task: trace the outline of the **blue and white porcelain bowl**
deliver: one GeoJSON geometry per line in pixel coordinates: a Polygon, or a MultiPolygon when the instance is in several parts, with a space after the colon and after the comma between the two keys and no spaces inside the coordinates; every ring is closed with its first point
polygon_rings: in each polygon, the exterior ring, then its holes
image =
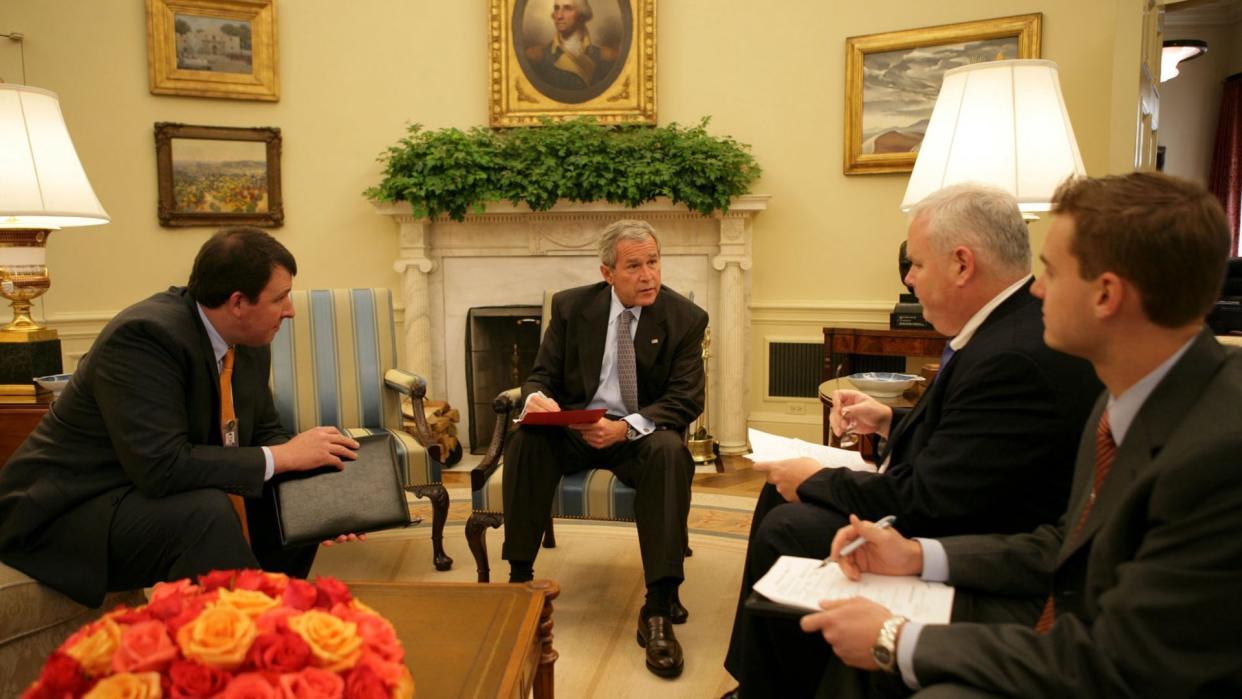
{"type": "Polygon", "coordinates": [[[67,386],[72,374],[57,374],[40,377],[34,379],[37,384],[43,388],[52,392],[54,397],[59,395],[62,390],[67,386]]]}
{"type": "Polygon", "coordinates": [[[920,376],[912,374],[888,372],[864,372],[850,375],[847,378],[858,390],[874,397],[895,397],[901,395],[915,383],[924,380],[920,376]]]}

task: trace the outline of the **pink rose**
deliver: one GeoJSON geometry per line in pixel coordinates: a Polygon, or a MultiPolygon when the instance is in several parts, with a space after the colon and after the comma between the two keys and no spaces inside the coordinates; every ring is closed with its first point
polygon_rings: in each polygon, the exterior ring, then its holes
{"type": "Polygon", "coordinates": [[[310,660],[311,652],[309,647],[303,639],[290,631],[286,630],[282,632],[264,633],[256,637],[248,652],[245,666],[261,671],[281,674],[298,672],[307,666],[310,660]]]}
{"type": "Polygon", "coordinates": [[[365,650],[355,667],[367,667],[372,671],[382,680],[386,687],[393,688],[399,684],[406,672],[404,665],[386,660],[370,650],[365,650]]]}
{"type": "Polygon", "coordinates": [[[218,695],[216,699],[281,699],[281,692],[269,682],[267,678],[261,673],[244,673],[231,679],[225,690],[218,695]]]}
{"type": "Polygon", "coordinates": [[[345,683],[343,679],[333,672],[316,668],[307,668],[298,673],[281,675],[279,681],[284,694],[287,699],[342,699],[345,683]]]}
{"type": "Polygon", "coordinates": [[[316,580],[315,585],[318,591],[318,595],[315,606],[326,610],[337,604],[344,604],[351,601],[352,597],[346,585],[336,578],[325,576],[318,576],[316,580]]]}
{"type": "Polygon", "coordinates": [[[184,660],[174,660],[169,667],[164,684],[165,693],[172,699],[207,699],[220,693],[227,685],[230,677],[228,673],[193,662],[184,660]]]}
{"type": "Polygon", "coordinates": [[[145,608],[154,618],[165,620],[174,617],[182,611],[187,600],[192,599],[200,593],[200,588],[192,583],[189,579],[181,579],[174,582],[162,582],[155,585],[152,591],[150,600],[145,608]]]}
{"type": "Polygon", "coordinates": [[[390,699],[390,692],[376,672],[369,665],[359,665],[349,673],[345,681],[344,699],[390,699]]]}
{"type": "Polygon", "coordinates": [[[211,591],[222,587],[230,590],[237,571],[233,570],[213,570],[206,574],[198,576],[198,581],[204,591],[211,591]]]}
{"type": "Polygon", "coordinates": [[[386,660],[400,663],[404,658],[404,650],[391,624],[386,620],[375,614],[359,610],[347,605],[336,605],[332,610],[333,614],[343,619],[354,622],[357,626],[357,631],[365,646],[386,660]]]}
{"type": "Polygon", "coordinates": [[[219,592],[214,590],[212,592],[195,597],[185,602],[182,610],[175,615],[165,620],[165,624],[170,634],[174,636],[181,627],[197,618],[208,604],[217,600],[219,592]]]}
{"type": "Polygon", "coordinates": [[[281,606],[262,613],[254,620],[260,634],[270,633],[288,628],[287,621],[289,617],[301,614],[301,610],[296,609],[285,606],[281,606]]]}
{"type": "Polygon", "coordinates": [[[275,599],[279,599],[283,593],[287,583],[287,577],[281,574],[274,574],[255,569],[247,569],[238,571],[232,587],[235,590],[248,590],[259,591],[275,599]]]}
{"type": "Polygon", "coordinates": [[[290,607],[304,612],[314,607],[319,593],[316,587],[307,581],[299,579],[290,579],[283,594],[283,603],[290,607]]]}
{"type": "Polygon", "coordinates": [[[137,673],[151,671],[162,672],[177,655],[177,648],[172,642],[162,622],[151,620],[131,625],[123,629],[119,646],[112,656],[113,671],[118,673],[125,672],[137,673]]]}

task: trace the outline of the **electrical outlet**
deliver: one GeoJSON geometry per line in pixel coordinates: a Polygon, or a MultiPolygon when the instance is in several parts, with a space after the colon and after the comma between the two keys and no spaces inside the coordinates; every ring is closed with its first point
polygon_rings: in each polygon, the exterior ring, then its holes
{"type": "Polygon", "coordinates": [[[806,406],[802,404],[798,403],[791,403],[787,405],[787,409],[790,414],[801,415],[806,413],[806,406]]]}

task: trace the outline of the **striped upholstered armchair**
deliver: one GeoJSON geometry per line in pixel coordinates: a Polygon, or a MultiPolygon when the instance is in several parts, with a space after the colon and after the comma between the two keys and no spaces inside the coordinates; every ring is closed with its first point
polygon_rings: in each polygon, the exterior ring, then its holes
{"type": "MultiPolygon", "coordinates": [[[[485,536],[488,528],[498,528],[503,522],[503,456],[506,439],[514,428],[513,420],[521,413],[521,387],[516,387],[500,393],[493,402],[496,420],[488,450],[480,463],[471,471],[472,512],[466,523],[466,539],[476,563],[479,582],[490,582],[490,573],[485,536]]],[[[604,469],[589,469],[563,477],[554,496],[552,517],[579,519],[635,522],[634,506],[636,491],[622,482],[612,471],[604,469]]],[[[549,325],[553,290],[544,293],[541,331],[549,325]]],[[[543,548],[555,548],[553,525],[549,521],[543,540],[543,548]]],[[[693,554],[687,544],[686,555],[693,554]]]]}
{"type": "Polygon", "coordinates": [[[272,388],[278,413],[285,429],[294,434],[318,425],[333,425],[354,437],[387,432],[394,436],[406,483],[406,489],[430,500],[433,509],[432,536],[435,569],[443,571],[451,568],[452,560],[443,550],[443,533],[448,511],[448,495],[441,481],[440,448],[432,442],[422,406],[427,384],[421,376],[396,368],[397,354],[390,289],[342,289],[294,290],[291,295],[296,317],[285,321],[272,343],[272,388]],[[417,438],[402,430],[401,399],[411,398],[417,438]]]}

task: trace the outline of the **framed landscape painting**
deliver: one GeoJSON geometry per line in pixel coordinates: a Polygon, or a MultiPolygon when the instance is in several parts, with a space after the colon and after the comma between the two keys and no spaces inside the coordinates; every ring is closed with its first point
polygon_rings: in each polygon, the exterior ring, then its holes
{"type": "Polygon", "coordinates": [[[158,188],[158,217],[161,225],[174,227],[191,226],[253,225],[275,227],[283,225],[280,167],[281,135],[278,128],[244,128],[199,126],[162,122],[155,124],[158,188]]]}
{"type": "Polygon", "coordinates": [[[274,101],[279,99],[276,62],[276,28],[274,0],[146,0],[150,90],[154,94],[274,101]]]}
{"type": "Polygon", "coordinates": [[[656,123],[655,54],[656,0],[490,0],[490,123],[493,127],[536,125],[544,118],[561,119],[590,115],[602,123],[656,123]]]}
{"type": "Polygon", "coordinates": [[[911,172],[945,72],[956,67],[985,61],[1040,57],[1040,35],[1041,15],[1037,13],[848,38],[846,50],[844,174],[911,172]]]}

